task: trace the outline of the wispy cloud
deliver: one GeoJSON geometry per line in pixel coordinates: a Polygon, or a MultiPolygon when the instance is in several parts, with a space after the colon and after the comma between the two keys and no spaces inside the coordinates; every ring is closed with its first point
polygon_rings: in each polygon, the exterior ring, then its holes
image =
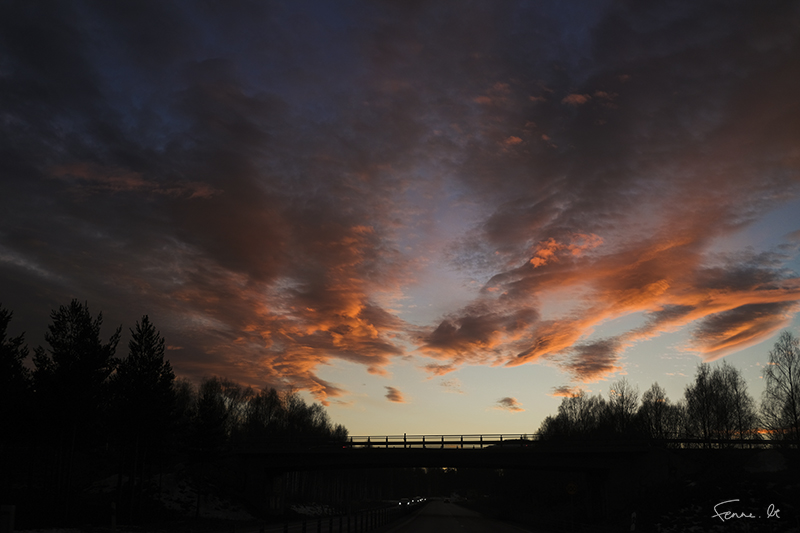
{"type": "Polygon", "coordinates": [[[402,393],[398,389],[394,387],[387,386],[384,388],[388,391],[385,396],[390,402],[401,403],[407,403],[402,393]]]}
{"type": "Polygon", "coordinates": [[[585,104],[591,100],[591,96],[587,94],[570,94],[562,99],[562,103],[574,106],[577,106],[585,104]]]}
{"type": "Polygon", "coordinates": [[[524,410],[519,401],[512,397],[504,397],[496,402],[495,410],[496,409],[504,410],[512,412],[523,412],[524,410]]]}
{"type": "Polygon", "coordinates": [[[80,194],[88,192],[104,192],[109,193],[132,192],[178,197],[199,198],[209,198],[223,192],[206,183],[186,181],[170,182],[161,182],[146,179],[139,173],[120,168],[104,168],[94,164],[82,162],[57,166],[50,170],[53,177],[70,182],[72,186],[73,191],[80,194]]]}
{"type": "Polygon", "coordinates": [[[577,395],[580,393],[580,389],[576,387],[566,386],[559,386],[552,389],[552,396],[559,397],[572,397],[577,395]]]}
{"type": "Polygon", "coordinates": [[[457,378],[451,378],[449,379],[444,379],[439,382],[440,386],[444,388],[446,392],[461,394],[465,394],[462,388],[462,382],[457,378]]]}

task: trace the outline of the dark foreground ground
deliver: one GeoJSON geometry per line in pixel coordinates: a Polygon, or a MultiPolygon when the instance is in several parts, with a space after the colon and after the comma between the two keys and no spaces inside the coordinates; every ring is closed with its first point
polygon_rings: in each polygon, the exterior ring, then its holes
{"type": "MultiPolygon", "coordinates": [[[[627,470],[614,471],[600,483],[572,472],[551,472],[524,470],[458,472],[456,491],[465,497],[456,503],[433,500],[406,513],[396,513],[391,523],[377,523],[379,532],[427,531],[467,533],[471,531],[530,531],[538,533],[632,531],[650,531],[663,533],[760,531],[778,533],[800,533],[800,457],[797,450],[740,450],[686,451],[654,450],[652,454],[631,464],[627,470]]],[[[259,532],[264,520],[184,519],[151,522],[137,526],[121,525],[115,529],[120,533],[196,533],[259,532]]],[[[97,519],[92,526],[66,530],[44,529],[39,531],[91,531],[95,533],[110,532],[109,521],[97,519]]],[[[338,517],[333,517],[334,527],[330,529],[331,517],[324,517],[320,531],[338,531],[338,517]]],[[[307,533],[317,532],[317,520],[307,522],[307,533]]],[[[290,518],[296,525],[290,531],[303,531],[296,515],[290,518]]],[[[269,529],[283,526],[272,519],[269,529]]],[[[425,494],[422,483],[413,493],[425,494]]],[[[186,500],[194,506],[196,497],[186,500]]]]}
{"type": "Polygon", "coordinates": [[[483,516],[477,512],[452,503],[437,500],[430,502],[409,517],[396,523],[380,529],[378,533],[482,533],[486,532],[507,533],[539,533],[518,526],[483,516]]]}

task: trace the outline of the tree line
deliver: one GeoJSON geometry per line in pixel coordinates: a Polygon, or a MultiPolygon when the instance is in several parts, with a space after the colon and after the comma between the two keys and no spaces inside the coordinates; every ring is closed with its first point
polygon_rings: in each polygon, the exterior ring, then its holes
{"type": "Polygon", "coordinates": [[[122,516],[135,517],[154,478],[183,464],[202,472],[202,467],[232,452],[313,441],[345,441],[348,433],[344,426],[333,423],[322,405],[306,403],[297,392],[267,388],[258,391],[222,377],[207,377],[197,386],[185,379],[177,379],[169,361],[165,357],[165,340],[146,314],[131,328],[126,357],[116,357],[123,327],[117,327],[107,340],[101,339],[102,313],[93,317],[87,304],[74,300],[52,312],[44,338],[47,346],[34,348],[31,369],[26,365],[30,352],[22,334],[12,338],[7,331],[14,314],[0,305],[0,443],[3,477],[0,493],[4,502],[35,505],[40,515],[50,514],[51,521],[75,521],[92,506],[91,498],[81,496],[87,487],[104,478],[117,479],[113,498],[122,516]]]}
{"type": "Polygon", "coordinates": [[[764,372],[765,388],[759,407],[748,392],[746,383],[740,371],[723,360],[722,365],[699,364],[693,380],[685,388],[683,396],[677,403],[671,402],[663,388],[657,382],[642,394],[624,378],[613,383],[607,400],[599,394],[592,396],[583,391],[563,399],[555,416],[547,416],[539,428],[539,438],[545,440],[588,438],[600,439],[639,438],[660,440],[673,439],[689,439],[710,445],[712,441],[763,438],[797,444],[800,439],[800,340],[790,332],[783,331],[769,354],[769,359],[764,372]]]}

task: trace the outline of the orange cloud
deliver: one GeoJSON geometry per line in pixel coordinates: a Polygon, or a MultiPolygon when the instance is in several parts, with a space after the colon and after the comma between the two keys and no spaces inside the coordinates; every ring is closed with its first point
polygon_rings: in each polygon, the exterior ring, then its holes
{"type": "Polygon", "coordinates": [[[666,224],[676,231],[604,246],[607,240],[592,232],[539,240],[526,264],[494,275],[484,288],[480,312],[468,307],[444,320],[426,339],[426,354],[458,364],[468,362],[516,366],[549,357],[577,383],[592,383],[622,369],[621,355],[634,344],[680,328],[693,327],[688,350],[710,360],[735,352],[769,337],[787,324],[800,305],[800,281],[786,276],[773,255],[731,257],[728,265],[712,266],[702,249],[708,240],[706,216],[692,220],[677,211],[666,224]],[[636,313],[644,315],[646,324],[610,338],[594,339],[593,332],[605,322],[636,313]],[[545,320],[538,312],[538,297],[543,294],[573,302],[571,310],[545,320]],[[530,318],[511,330],[498,327],[498,319],[508,307],[530,310],[530,318]]]}
{"type": "Polygon", "coordinates": [[[534,253],[534,257],[530,259],[530,263],[534,268],[543,266],[549,262],[558,260],[557,253],[561,251],[567,251],[574,256],[579,256],[587,250],[595,248],[603,243],[603,238],[593,234],[589,235],[575,234],[571,238],[569,243],[559,243],[555,239],[551,238],[538,244],[534,253]]]}
{"type": "Polygon", "coordinates": [[[591,96],[587,94],[570,94],[562,99],[562,103],[574,106],[577,106],[585,104],[591,99],[591,96]]]}
{"type": "Polygon", "coordinates": [[[81,162],[51,167],[51,175],[59,179],[74,182],[76,191],[116,193],[121,192],[139,192],[173,197],[208,198],[218,195],[221,191],[207,183],[187,181],[177,182],[162,182],[145,179],[140,173],[116,167],[106,167],[90,163],[81,162]]]}
{"type": "MultiPolygon", "coordinates": [[[[291,387],[309,391],[316,400],[328,406],[330,399],[348,394],[343,388],[317,376],[318,368],[338,359],[363,365],[369,373],[384,377],[391,358],[405,353],[402,342],[408,325],[376,302],[377,297],[401,284],[408,272],[399,265],[386,267],[381,264],[380,232],[373,226],[364,224],[341,224],[318,208],[313,214],[299,214],[305,227],[295,225],[283,239],[298,239],[303,246],[295,246],[295,267],[278,277],[261,281],[245,275],[237,275],[187,250],[188,257],[176,259],[176,271],[169,276],[189,276],[191,281],[164,293],[178,315],[186,315],[186,309],[192,309],[192,318],[199,335],[205,337],[202,349],[210,359],[218,361],[215,366],[203,366],[196,360],[183,365],[183,371],[221,374],[255,386],[291,387]],[[306,252],[321,261],[303,262],[306,252]]],[[[191,352],[194,341],[182,337],[181,342],[191,352]]]]}
{"type": "Polygon", "coordinates": [[[594,94],[595,97],[607,100],[612,100],[619,96],[619,95],[615,93],[611,93],[604,91],[596,91],[594,94]]]}
{"type": "Polygon", "coordinates": [[[485,105],[499,106],[507,104],[509,100],[509,96],[511,92],[509,84],[501,82],[496,82],[493,86],[486,91],[486,94],[473,98],[473,101],[480,104],[485,105]]]}
{"type": "MultiPolygon", "coordinates": [[[[117,307],[114,315],[133,309],[162,314],[175,368],[183,375],[219,373],[249,384],[304,388],[322,402],[348,394],[342,385],[319,378],[320,367],[353,361],[374,376],[386,376],[391,360],[417,348],[430,375],[444,375],[468,364],[515,366],[544,360],[561,368],[576,384],[600,379],[620,369],[625,349],[682,328],[691,334],[685,349],[711,360],[761,341],[782,327],[798,310],[800,283],[790,269],[797,249],[782,243],[767,253],[721,253],[717,243],[734,250],[742,229],[796,200],[800,157],[795,96],[798,80],[796,49],[781,44],[794,29],[782,10],[752,8],[777,37],[758,41],[766,57],[723,44],[741,34],[741,17],[728,17],[706,33],[700,24],[680,24],[629,32],[630,17],[590,16],[604,22],[594,35],[597,54],[590,66],[553,52],[531,62],[547,39],[567,36],[571,28],[529,9],[517,12],[498,2],[475,15],[417,6],[409,11],[381,7],[352,17],[348,32],[321,32],[319,46],[307,46],[303,29],[314,16],[275,21],[249,8],[219,26],[219,42],[257,31],[282,36],[250,51],[212,50],[193,50],[205,12],[182,21],[179,9],[136,19],[159,21],[173,53],[153,58],[152,43],[116,43],[129,17],[106,12],[108,47],[73,47],[93,35],[89,17],[60,17],[69,31],[49,32],[21,18],[21,26],[43,36],[43,50],[63,50],[64,68],[48,69],[25,47],[9,47],[11,75],[1,102],[6,137],[15,139],[4,151],[2,243],[12,270],[3,296],[30,307],[77,287],[117,307]],[[482,286],[469,303],[440,307],[436,321],[416,307],[422,325],[401,320],[393,300],[427,288],[411,280],[440,252],[451,255],[455,271],[482,286]],[[631,315],[645,317],[642,325],[601,339],[604,324],[631,315]],[[118,64],[118,50],[142,61],[125,61],[125,72],[111,74],[103,65],[118,64]],[[520,37],[509,42],[504,21],[515,21],[520,37]],[[58,272],[58,284],[38,286],[50,272],[58,272]],[[627,74],[619,74],[619,56],[630,56],[627,74]],[[292,75],[275,80],[274,72],[289,65],[292,75]],[[625,112],[608,114],[613,104],[625,112]]],[[[663,9],[647,16],[692,18],[704,13],[663,9]]],[[[800,239],[797,227],[786,227],[787,239],[800,239]]]]}

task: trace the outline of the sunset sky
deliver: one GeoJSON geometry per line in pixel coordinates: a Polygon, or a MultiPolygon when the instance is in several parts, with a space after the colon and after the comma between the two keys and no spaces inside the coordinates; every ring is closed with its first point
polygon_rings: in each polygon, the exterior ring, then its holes
{"type": "Polygon", "coordinates": [[[354,434],[533,433],[566,395],[578,389],[604,393],[623,375],[643,392],[656,380],[678,401],[700,362],[725,358],[744,373],[753,396],[760,398],[762,368],[781,329],[800,330],[800,1],[466,1],[98,2],[3,2],[0,8],[0,304],[14,312],[9,334],[25,333],[30,348],[43,344],[50,311],[76,297],[104,316],[105,339],[121,323],[125,330],[117,355],[127,355],[127,330],[146,313],[166,339],[169,359],[179,377],[223,376],[254,386],[296,387],[354,434]]]}

